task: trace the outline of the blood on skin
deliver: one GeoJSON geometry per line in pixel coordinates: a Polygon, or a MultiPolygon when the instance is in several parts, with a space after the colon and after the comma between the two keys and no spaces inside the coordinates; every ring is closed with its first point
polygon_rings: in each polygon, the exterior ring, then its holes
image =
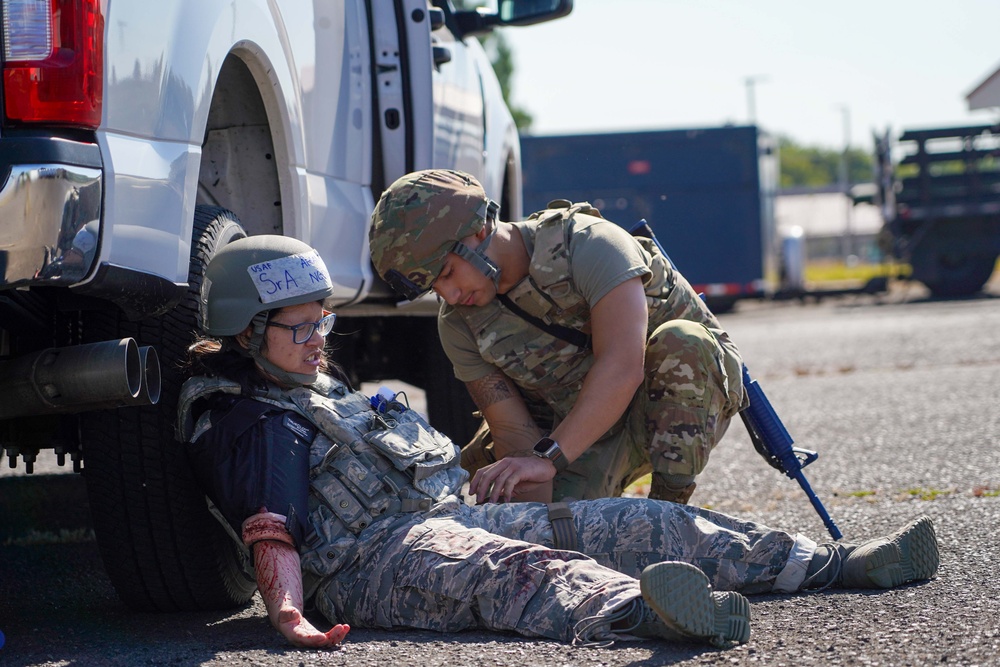
{"type": "Polygon", "coordinates": [[[321,647],[337,645],[351,629],[347,624],[338,624],[325,633],[317,630],[302,616],[303,598],[300,559],[292,537],[285,527],[285,516],[267,512],[266,508],[261,508],[259,513],[245,520],[242,527],[242,535],[245,543],[252,549],[258,588],[272,623],[289,641],[296,645],[321,647]]]}
{"type": "Polygon", "coordinates": [[[297,553],[284,544],[272,541],[260,541],[254,547],[254,564],[257,575],[258,587],[262,596],[266,595],[271,599],[281,603],[281,596],[275,596],[275,589],[280,581],[287,581],[299,571],[299,561],[297,553]]]}

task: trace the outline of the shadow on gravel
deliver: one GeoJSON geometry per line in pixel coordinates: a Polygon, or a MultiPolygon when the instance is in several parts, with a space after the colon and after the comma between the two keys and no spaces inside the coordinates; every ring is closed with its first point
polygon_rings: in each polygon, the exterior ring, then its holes
{"type": "Polygon", "coordinates": [[[67,666],[161,664],[168,652],[170,665],[201,665],[229,645],[260,646],[261,636],[271,636],[266,620],[258,616],[237,617],[241,610],[192,613],[140,613],[129,610],[120,602],[103,571],[96,542],[0,546],[0,628],[6,639],[0,651],[0,665],[15,667],[52,663],[67,666]]]}
{"type": "Polygon", "coordinates": [[[605,647],[579,647],[544,639],[533,639],[510,633],[471,631],[443,634],[429,631],[352,629],[345,647],[350,650],[357,646],[370,646],[383,643],[420,646],[441,656],[452,652],[467,658],[470,648],[485,659],[478,664],[521,664],[525,665],[540,664],[566,665],[605,664],[625,665],[637,667],[650,667],[675,664],[694,659],[710,661],[723,657],[730,650],[699,644],[670,643],[661,641],[620,641],[605,647]],[[634,652],[637,648],[649,653],[648,657],[623,662],[619,654],[634,652]],[[544,662],[539,662],[539,655],[544,655],[544,662]],[[524,662],[518,662],[519,656],[524,662]]]}

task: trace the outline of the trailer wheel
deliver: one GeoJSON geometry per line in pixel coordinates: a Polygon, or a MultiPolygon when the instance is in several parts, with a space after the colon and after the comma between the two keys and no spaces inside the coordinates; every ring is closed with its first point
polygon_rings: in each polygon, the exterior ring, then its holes
{"type": "Polygon", "coordinates": [[[128,321],[118,312],[92,312],[84,316],[85,337],[93,341],[129,336],[157,348],[161,362],[161,396],[158,405],[84,414],[80,420],[84,447],[84,473],[98,543],[105,568],[120,598],[132,609],[154,611],[225,609],[247,603],[256,587],[247,553],[209,513],[205,498],[196,487],[181,446],[174,438],[177,399],[184,376],[179,364],[196,335],[199,291],[205,265],[218,250],[232,240],[247,236],[234,215],[220,207],[196,207],[188,290],[183,300],[163,317],[136,322],[128,321]]]}
{"type": "Polygon", "coordinates": [[[935,298],[950,298],[968,296],[980,292],[993,273],[997,258],[993,253],[985,255],[977,253],[951,252],[930,247],[924,247],[912,257],[913,277],[919,280],[929,289],[935,298]]]}

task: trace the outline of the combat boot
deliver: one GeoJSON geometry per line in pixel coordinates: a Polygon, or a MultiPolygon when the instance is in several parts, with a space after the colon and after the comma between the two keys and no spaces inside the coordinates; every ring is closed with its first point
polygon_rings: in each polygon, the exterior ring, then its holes
{"type": "Polygon", "coordinates": [[[730,642],[745,643],[750,637],[750,604],[743,595],[733,592],[713,592],[707,576],[695,566],[679,562],[663,562],[647,566],[640,575],[640,588],[643,600],[656,617],[647,613],[634,630],[637,636],[658,637],[669,639],[679,638],[691,641],[707,642],[719,647],[727,646],[730,642]]]}
{"type": "Polygon", "coordinates": [[[801,586],[801,590],[822,590],[830,587],[849,588],[893,588],[910,582],[930,579],[936,574],[939,564],[939,550],[933,523],[929,517],[924,516],[912,522],[889,536],[880,538],[858,545],[843,543],[829,543],[818,546],[808,566],[806,579],[801,586]]]}
{"type": "Polygon", "coordinates": [[[636,598],[608,615],[591,617],[580,622],[574,630],[574,644],[592,646],[604,644],[593,641],[593,635],[610,628],[613,632],[647,639],[654,638],[676,641],[709,643],[718,647],[727,647],[732,642],[745,643],[750,637],[750,607],[746,597],[734,592],[713,592],[707,576],[695,566],[680,562],[663,562],[646,567],[640,577],[641,598],[636,598]]]}

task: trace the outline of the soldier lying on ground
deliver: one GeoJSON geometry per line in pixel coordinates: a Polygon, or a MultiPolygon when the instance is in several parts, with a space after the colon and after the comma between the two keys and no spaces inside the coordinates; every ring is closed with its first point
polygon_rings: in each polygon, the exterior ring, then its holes
{"type": "Polygon", "coordinates": [[[326,647],[343,641],[351,626],[379,628],[415,628],[451,632],[475,627],[585,644],[631,637],[708,642],[721,646],[749,640],[749,605],[742,593],[789,592],[831,587],[887,588],[933,577],[938,567],[938,547],[932,522],[925,516],[889,536],[860,545],[825,544],[706,510],[663,501],[621,498],[557,503],[465,504],[459,494],[468,475],[458,464],[458,447],[394,399],[377,405],[345,384],[325,361],[323,344],[335,318],[322,307],[333,290],[319,254],[303,243],[281,236],[256,236],[227,244],[208,265],[203,293],[203,329],[210,336],[192,346],[193,377],[183,387],[178,424],[196,474],[206,493],[252,551],[258,586],[272,624],[291,644],[326,647]],[[324,633],[303,616],[307,603],[335,625],[324,633]]]}
{"type": "Polygon", "coordinates": [[[519,485],[518,500],[586,499],[619,496],[632,481],[652,470],[650,498],[687,503],[714,447],[726,431],[731,417],[748,404],[742,382],[742,360],[734,343],[689,284],[650,240],[636,238],[588,205],[558,201],[523,222],[500,222],[498,208],[471,175],[447,170],[428,170],[405,175],[384,192],[373,214],[370,241],[372,260],[380,275],[403,296],[412,300],[433,288],[443,302],[437,319],[442,346],[486,421],[474,440],[463,449],[462,464],[473,476],[471,488],[479,500],[509,498],[519,485]],[[551,460],[510,455],[533,447],[551,460]],[[552,485],[533,489],[529,497],[521,482],[552,485]],[[477,470],[494,459],[498,464],[477,470]]]}

